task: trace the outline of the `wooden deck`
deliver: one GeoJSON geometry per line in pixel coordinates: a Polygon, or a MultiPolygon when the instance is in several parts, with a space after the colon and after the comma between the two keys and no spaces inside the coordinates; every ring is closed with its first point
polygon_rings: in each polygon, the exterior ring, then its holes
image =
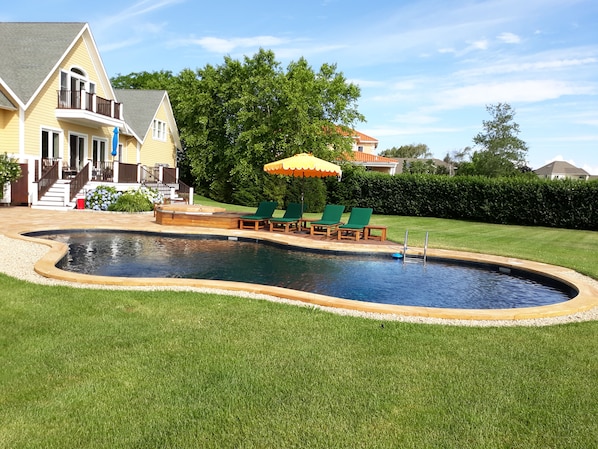
{"type": "Polygon", "coordinates": [[[172,207],[157,207],[154,212],[157,223],[161,225],[186,226],[203,227],[223,229],[239,229],[239,219],[244,214],[232,212],[205,210],[198,208],[180,206],[172,207]]]}

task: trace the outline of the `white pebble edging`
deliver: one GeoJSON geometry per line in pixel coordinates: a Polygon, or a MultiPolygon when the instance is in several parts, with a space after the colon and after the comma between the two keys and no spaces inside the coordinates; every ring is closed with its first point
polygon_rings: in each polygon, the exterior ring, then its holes
{"type": "MultiPolygon", "coordinates": [[[[0,272],[12,277],[37,284],[50,285],[60,285],[81,288],[155,291],[160,290],[195,291],[195,292],[212,293],[266,300],[299,306],[310,307],[342,315],[361,317],[377,320],[432,324],[484,327],[511,326],[544,326],[567,323],[598,320],[598,307],[591,310],[570,315],[556,317],[518,320],[459,320],[371,313],[314,305],[266,295],[246,292],[235,292],[215,289],[186,287],[151,287],[117,286],[107,285],[103,286],[74,283],[44,277],[36,273],[33,268],[35,263],[47,253],[49,248],[45,245],[23,240],[8,238],[0,233],[0,272]]],[[[579,275],[584,280],[598,287],[598,281],[579,275]]]]}

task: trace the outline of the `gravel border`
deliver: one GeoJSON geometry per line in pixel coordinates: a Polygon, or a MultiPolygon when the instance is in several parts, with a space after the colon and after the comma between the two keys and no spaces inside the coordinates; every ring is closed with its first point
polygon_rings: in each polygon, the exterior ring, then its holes
{"type": "MultiPolygon", "coordinates": [[[[164,290],[189,291],[220,294],[266,300],[298,306],[316,308],[332,313],[366,318],[376,320],[387,321],[480,327],[519,326],[545,326],[576,322],[594,321],[598,319],[598,306],[588,311],[559,317],[518,320],[458,320],[383,314],[369,313],[308,304],[267,295],[214,289],[185,287],[151,287],[117,286],[107,285],[103,286],[75,283],[43,277],[34,271],[34,264],[48,252],[48,246],[28,241],[10,238],[0,234],[0,272],[12,277],[37,284],[50,285],[60,285],[78,288],[155,291],[164,290]]],[[[583,279],[598,287],[598,281],[579,275],[583,279]]]]}

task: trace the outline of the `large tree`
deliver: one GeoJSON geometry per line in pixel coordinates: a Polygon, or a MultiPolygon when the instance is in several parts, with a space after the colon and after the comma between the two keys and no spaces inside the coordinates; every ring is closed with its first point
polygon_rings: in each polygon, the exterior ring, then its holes
{"type": "Polygon", "coordinates": [[[114,88],[121,89],[169,90],[171,89],[176,78],[171,71],[165,71],[163,70],[158,72],[147,72],[147,71],[131,73],[127,75],[123,75],[119,74],[115,77],[111,78],[111,83],[114,88]]]}
{"type": "Polygon", "coordinates": [[[335,65],[323,64],[316,73],[303,58],[290,63],[285,72],[272,51],[261,50],[256,54],[241,61],[226,57],[221,66],[208,65],[198,71],[184,70],[179,77],[179,91],[186,93],[179,96],[177,120],[184,138],[193,173],[200,187],[204,187],[213,198],[245,204],[255,203],[265,196],[275,198],[284,189],[275,177],[264,175],[263,164],[301,152],[308,152],[327,160],[333,160],[351,149],[350,129],[356,121],[363,121],[363,116],[357,111],[356,103],[361,91],[356,85],[347,82],[342,73],[338,73],[335,65]]]}
{"type": "Polygon", "coordinates": [[[385,150],[380,153],[381,156],[389,157],[394,158],[430,158],[432,155],[429,148],[426,144],[421,143],[417,144],[413,144],[403,145],[399,147],[394,147],[385,150]]]}
{"type": "Polygon", "coordinates": [[[472,140],[479,149],[472,154],[471,161],[460,165],[458,174],[479,175],[491,177],[508,176],[519,174],[526,165],[527,145],[524,141],[517,137],[520,132],[519,125],[513,121],[515,112],[508,103],[499,103],[495,105],[490,105],[486,108],[493,119],[483,121],[484,130],[476,135],[472,140]]]}

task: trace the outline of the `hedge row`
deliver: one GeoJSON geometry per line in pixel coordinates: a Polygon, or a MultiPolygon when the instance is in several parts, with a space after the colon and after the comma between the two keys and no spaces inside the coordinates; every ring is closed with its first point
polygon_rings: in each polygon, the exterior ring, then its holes
{"type": "Polygon", "coordinates": [[[417,216],[472,220],[481,222],[555,227],[575,229],[598,230],[598,181],[587,182],[566,180],[550,181],[528,178],[508,178],[494,179],[479,177],[457,177],[426,175],[404,175],[392,176],[368,172],[364,173],[350,173],[340,182],[328,182],[328,202],[337,202],[352,207],[373,207],[375,213],[393,215],[417,216]]]}

